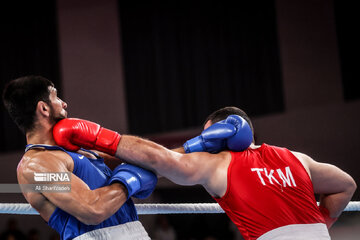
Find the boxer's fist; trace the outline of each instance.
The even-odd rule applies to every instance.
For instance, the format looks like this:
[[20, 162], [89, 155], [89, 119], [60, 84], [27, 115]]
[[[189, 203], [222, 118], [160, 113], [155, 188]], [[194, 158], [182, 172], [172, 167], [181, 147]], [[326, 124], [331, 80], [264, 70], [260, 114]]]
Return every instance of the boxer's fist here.
[[326, 225], [328, 229], [330, 229], [332, 225], [336, 222], [338, 218], [334, 218], [330, 217], [329, 212], [330, 211], [326, 208], [322, 206], [319, 206], [320, 213], [321, 213], [324, 218], [325, 222]]
[[236, 151], [242, 151], [249, 147], [253, 139], [253, 134], [251, 128], [245, 119], [237, 115], [229, 115], [225, 121], [225, 123], [233, 125], [236, 129], [235, 134], [227, 139], [226, 143], [229, 150]]
[[195, 152], [199, 152], [204, 151], [214, 153], [219, 152], [223, 150], [228, 149], [232, 151], [242, 151], [249, 147], [251, 143], [253, 138], [251, 129], [248, 123], [241, 117], [237, 115], [230, 115], [227, 119], [223, 120], [212, 125], [201, 133], [201, 135], [187, 141], [183, 146], [186, 153]]
[[224, 150], [226, 146], [226, 139], [234, 135], [236, 130], [236, 129], [233, 125], [224, 123], [224, 121], [220, 121], [212, 125], [206, 129], [198, 136], [187, 141], [183, 146], [186, 153], [197, 152], [202, 152], [202, 151], [214, 153]]
[[72, 118], [67, 118], [60, 121], [54, 126], [53, 131], [53, 135], [56, 143], [60, 146], [72, 151], [77, 151], [81, 147], [87, 149], [93, 149], [97, 150], [113, 155], [115, 155], [117, 148], [119, 142], [121, 137], [118, 133], [102, 127], [98, 124], [88, 121], [80, 119]]
[[109, 185], [115, 182], [120, 182], [127, 188], [128, 192], [128, 199], [132, 196], [138, 198], [145, 198], [149, 196], [153, 191], [157, 183], [157, 176], [152, 172], [136, 166], [129, 164], [124, 163], [116, 167], [113, 172], [112, 176], [109, 181]]

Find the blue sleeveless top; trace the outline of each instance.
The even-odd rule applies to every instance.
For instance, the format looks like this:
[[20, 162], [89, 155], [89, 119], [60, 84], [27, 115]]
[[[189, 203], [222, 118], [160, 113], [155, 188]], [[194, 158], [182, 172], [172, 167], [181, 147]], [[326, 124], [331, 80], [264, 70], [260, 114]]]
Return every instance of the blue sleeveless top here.
[[[57, 207], [49, 219], [48, 225], [58, 232], [60, 234], [61, 238], [65, 240], [74, 238], [82, 234], [93, 230], [125, 223], [138, 220], [138, 217], [136, 209], [130, 197], [117, 212], [109, 218], [97, 225], [87, 225], [81, 222], [71, 215]], [[58, 146], [40, 145], [27, 145], [25, 152], [33, 148], [42, 148], [48, 150], [60, 150], [65, 152], [71, 156], [74, 162], [74, 168], [73, 173], [87, 184], [91, 190], [106, 186], [110, 177], [112, 172], [103, 161], [105, 160], [97, 154], [89, 150], [81, 149], [94, 155], [98, 158], [94, 159], [89, 159], [83, 155], [74, 152], [70, 152]]]

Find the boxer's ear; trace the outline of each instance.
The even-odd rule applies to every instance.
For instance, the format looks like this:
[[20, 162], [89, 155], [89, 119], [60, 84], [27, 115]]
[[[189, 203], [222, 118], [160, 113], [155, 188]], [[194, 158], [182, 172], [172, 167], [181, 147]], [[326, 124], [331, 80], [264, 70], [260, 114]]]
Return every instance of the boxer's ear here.
[[36, 113], [42, 115], [40, 116], [49, 117], [50, 115], [50, 106], [46, 103], [43, 101], [39, 101], [36, 108]]

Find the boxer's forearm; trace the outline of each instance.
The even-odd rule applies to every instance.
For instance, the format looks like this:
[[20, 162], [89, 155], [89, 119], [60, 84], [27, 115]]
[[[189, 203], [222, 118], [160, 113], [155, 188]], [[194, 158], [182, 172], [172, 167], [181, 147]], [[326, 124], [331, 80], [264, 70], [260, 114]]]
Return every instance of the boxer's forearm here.
[[352, 197], [356, 188], [355, 182], [354, 185], [351, 185], [342, 192], [331, 194], [321, 194], [320, 197], [320, 206], [322, 206], [328, 209], [330, 217], [339, 217], [345, 208], [351, 200]]
[[131, 164], [137, 165], [150, 170], [158, 174], [167, 178], [176, 184], [185, 185], [190, 185], [199, 184], [198, 179], [199, 175], [199, 166], [195, 164], [199, 163], [199, 161], [195, 161], [196, 154], [181, 154], [173, 151], [153, 142], [133, 136], [123, 135], [116, 151], [116, 156]]
[[121, 183], [115, 183], [111, 185], [98, 189], [92, 190], [90, 194], [84, 194], [82, 203], [80, 202], [74, 207], [80, 210], [83, 205], [84, 207], [84, 211], [80, 211], [74, 215], [82, 222], [89, 225], [96, 225], [102, 222], [107, 219], [115, 213], [127, 200], [127, 190]]
[[320, 212], [324, 218], [325, 224], [326, 224], [328, 229], [330, 229], [332, 225], [336, 222], [338, 218], [341, 214], [351, 199], [355, 190], [355, 188], [349, 187], [342, 192], [330, 194], [321, 194], [320, 197], [320, 206], [319, 208]]
[[135, 136], [123, 135], [118, 145], [116, 153], [116, 157], [123, 159], [128, 162], [137, 165], [147, 168], [156, 172], [161, 172], [168, 162], [173, 161], [176, 155], [181, 155], [169, 150], [162, 146], [153, 142]]
[[53, 204], [76, 218], [85, 224], [90, 225], [95, 225], [103, 221], [113, 215], [127, 200], [127, 189], [122, 184], [118, 183], [92, 190], [80, 179], [75, 175], [71, 175], [71, 191], [66, 193], [42, 192], [43, 195]]

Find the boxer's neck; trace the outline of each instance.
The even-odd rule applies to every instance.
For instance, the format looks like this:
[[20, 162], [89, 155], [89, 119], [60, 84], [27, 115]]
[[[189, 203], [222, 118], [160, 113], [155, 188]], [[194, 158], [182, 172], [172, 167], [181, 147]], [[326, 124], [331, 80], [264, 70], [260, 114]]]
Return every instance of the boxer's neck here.
[[53, 137], [52, 128], [53, 130], [53, 124], [46, 123], [44, 124], [36, 124], [33, 130], [27, 133], [26, 132], [26, 136], [27, 144], [39, 144], [56, 145], [56, 143]]

